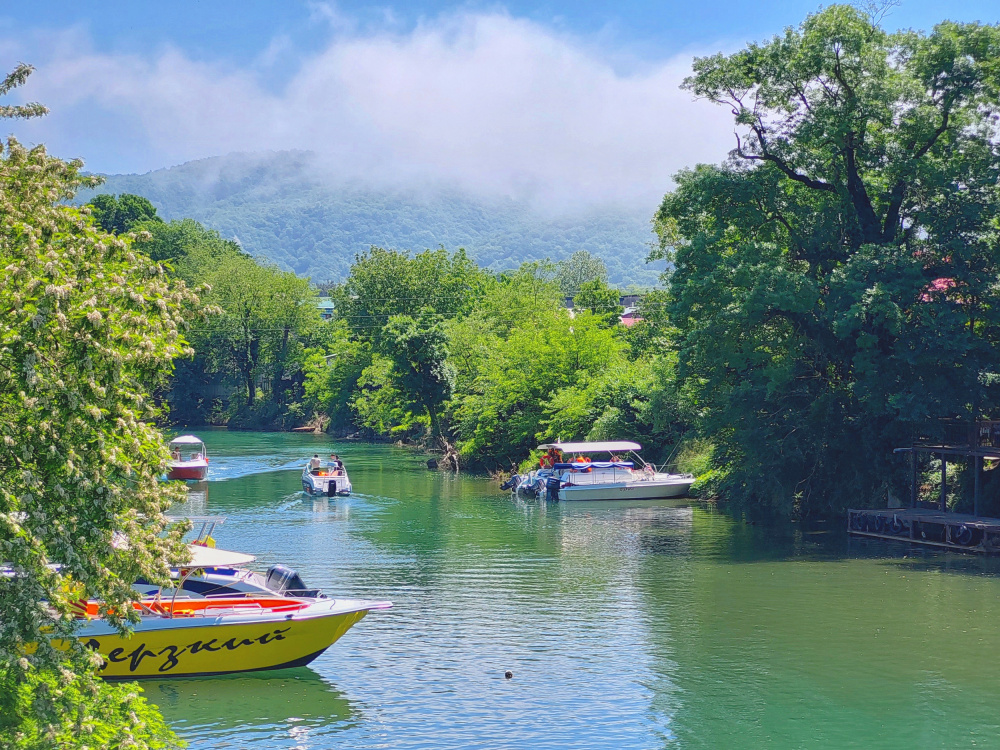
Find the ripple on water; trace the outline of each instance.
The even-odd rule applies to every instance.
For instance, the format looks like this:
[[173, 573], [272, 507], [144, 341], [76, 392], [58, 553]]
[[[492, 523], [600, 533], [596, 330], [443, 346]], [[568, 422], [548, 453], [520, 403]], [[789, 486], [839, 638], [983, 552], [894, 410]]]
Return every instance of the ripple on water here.
[[307, 582], [340, 596], [392, 599], [394, 610], [370, 614], [309, 668], [236, 678], [172, 681], [150, 685], [150, 696], [193, 747], [510, 748], [802, 748], [988, 747], [995, 744], [1000, 677], [986, 660], [1000, 644], [1000, 587], [995, 564], [924, 553], [905, 559], [891, 547], [848, 546], [840, 535], [744, 526], [709, 510], [681, 502], [577, 505], [514, 502], [481, 479], [427, 472], [419, 457], [390, 447], [337, 446], [361, 495], [334, 499], [297, 497], [299, 459], [330, 444], [311, 436], [211, 434], [233, 479], [208, 483], [201, 507], [229, 518], [215, 533], [220, 546], [254, 552], [263, 566], [280, 561], [296, 566]]

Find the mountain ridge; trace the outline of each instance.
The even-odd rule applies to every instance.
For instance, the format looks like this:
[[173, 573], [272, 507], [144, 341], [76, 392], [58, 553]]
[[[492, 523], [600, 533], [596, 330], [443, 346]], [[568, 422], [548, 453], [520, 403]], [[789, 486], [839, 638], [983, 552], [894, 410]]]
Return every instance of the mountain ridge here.
[[319, 282], [343, 280], [355, 256], [372, 245], [417, 251], [443, 246], [452, 251], [463, 246], [480, 265], [497, 271], [509, 269], [531, 260], [563, 260], [578, 250], [586, 250], [606, 261], [611, 282], [624, 286], [654, 287], [660, 269], [644, 264], [653, 236], [649, 221], [652, 211], [607, 208], [551, 215], [533, 208], [527, 200], [475, 197], [442, 187], [422, 189], [337, 182], [326, 176], [310, 152], [283, 151], [211, 157], [141, 174], [107, 175], [101, 188], [81, 193], [76, 199], [85, 202], [98, 193], [133, 193], [148, 198], [165, 220], [192, 218], [230, 238], [238, 240], [247, 252]]

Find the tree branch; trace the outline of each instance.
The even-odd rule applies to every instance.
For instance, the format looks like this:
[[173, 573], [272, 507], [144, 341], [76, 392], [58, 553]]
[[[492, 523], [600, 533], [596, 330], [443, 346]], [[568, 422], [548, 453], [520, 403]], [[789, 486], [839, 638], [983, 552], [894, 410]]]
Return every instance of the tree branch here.
[[788, 177], [813, 189], [829, 192], [836, 192], [836, 187], [829, 183], [811, 178], [794, 170], [782, 159], [770, 153], [767, 149], [765, 140], [761, 131], [757, 126], [751, 126], [761, 145], [761, 155], [744, 153], [739, 133], [736, 134], [737, 142], [736, 152], [742, 159], [766, 161], [773, 163]]

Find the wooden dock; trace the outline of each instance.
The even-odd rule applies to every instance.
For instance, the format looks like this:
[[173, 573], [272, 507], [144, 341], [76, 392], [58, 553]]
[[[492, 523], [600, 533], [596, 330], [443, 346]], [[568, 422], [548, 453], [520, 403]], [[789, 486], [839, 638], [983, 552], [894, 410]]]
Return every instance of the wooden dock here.
[[847, 529], [849, 534], [914, 543], [966, 552], [1000, 553], [1000, 519], [957, 513], [925, 508], [899, 508], [895, 509], [848, 509]]

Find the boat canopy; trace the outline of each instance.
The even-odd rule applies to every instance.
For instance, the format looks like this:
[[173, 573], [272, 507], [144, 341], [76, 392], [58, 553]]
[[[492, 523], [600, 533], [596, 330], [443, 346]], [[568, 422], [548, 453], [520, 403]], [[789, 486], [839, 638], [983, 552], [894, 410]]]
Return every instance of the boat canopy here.
[[172, 439], [170, 442], [171, 445], [176, 444], [193, 444], [202, 445], [204, 441], [192, 435], [185, 435]]
[[192, 544], [188, 545], [191, 555], [191, 561], [183, 565], [187, 568], [204, 568], [237, 567], [250, 564], [257, 559], [252, 555], [199, 545]]
[[606, 442], [591, 442], [555, 443], [545, 444], [538, 446], [539, 450], [557, 449], [567, 453], [607, 452], [630, 451], [634, 451], [641, 450], [641, 445], [637, 443], [626, 441], [608, 441]]
[[559, 470], [567, 470], [586, 471], [592, 469], [610, 469], [615, 468], [630, 469], [634, 468], [634, 463], [630, 461], [596, 461], [591, 462], [555, 463], [553, 468]]

